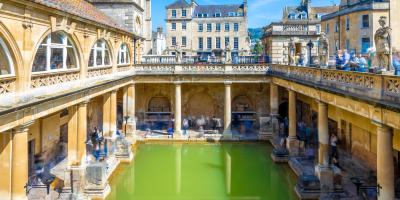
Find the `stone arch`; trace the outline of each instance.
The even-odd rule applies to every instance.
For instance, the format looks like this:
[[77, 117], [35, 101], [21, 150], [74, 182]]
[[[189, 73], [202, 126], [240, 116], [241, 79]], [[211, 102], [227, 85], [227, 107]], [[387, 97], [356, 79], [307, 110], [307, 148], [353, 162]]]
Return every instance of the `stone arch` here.
[[82, 69], [84, 65], [84, 63], [82, 63], [83, 57], [83, 52], [82, 47], [77, 36], [75, 34], [71, 34], [66, 31], [62, 30], [52, 31], [52, 29], [50, 27], [48, 30], [44, 32], [35, 45], [33, 53], [29, 63], [30, 63], [29, 68], [29, 80], [30, 80], [32, 73], [33, 63], [38, 50], [41, 44], [51, 33], [56, 32], [60, 32], [66, 35], [70, 41], [71, 41], [75, 51], [77, 63], [78, 63], [78, 69]]
[[145, 109], [149, 112], [171, 112], [172, 110], [170, 100], [165, 96], [155, 96], [150, 98], [147, 104], [147, 109]]
[[191, 116], [196, 117], [204, 116], [207, 117], [214, 117], [216, 114], [216, 105], [215, 101], [211, 96], [211, 95], [204, 91], [201, 92], [197, 92], [192, 95], [191, 96], [188, 101], [187, 105], [187, 109], [186, 113]]
[[234, 98], [233, 97], [232, 104], [232, 111], [240, 111], [238, 112], [245, 111], [255, 111], [256, 109], [255, 104], [252, 100], [248, 95], [239, 95]]
[[115, 56], [116, 55], [115, 50], [116, 49], [115, 46], [117, 45], [113, 45], [113, 43], [110, 38], [102, 36], [98, 37], [95, 37], [97, 38], [90, 40], [88, 48], [86, 54], [87, 56], [88, 54], [86, 63], [88, 66], [88, 64], [90, 57], [90, 53], [94, 45], [100, 40], [104, 40], [107, 45], [108, 46], [110, 50], [110, 56], [112, 65], [116, 59]]
[[9, 75], [11, 76], [15, 76], [16, 78], [16, 88], [14, 89], [18, 90], [22, 88], [24, 82], [21, 77], [25, 76], [24, 75], [24, 71], [23, 58], [20, 49], [17, 44], [14, 38], [4, 24], [0, 22], [0, 36], [3, 40], [4, 44], [7, 48], [8, 52], [9, 52], [12, 63], [12, 68], [13, 74]]
[[136, 16], [134, 24], [135, 29], [137, 33], [138, 34], [140, 35], [142, 31], [141, 29], [142, 27], [142, 21], [140, 16]]
[[115, 50], [116, 52], [115, 44], [114, 46], [111, 40], [105, 37], [96, 37], [96, 39], [91, 41], [89, 46], [88, 51], [86, 55], [88, 55], [86, 62], [86, 66], [87, 65], [89, 69], [89, 66], [90, 56], [92, 49], [97, 42], [103, 40], [108, 48], [109, 48], [110, 66], [114, 66], [115, 63], [116, 65], [116, 55]]

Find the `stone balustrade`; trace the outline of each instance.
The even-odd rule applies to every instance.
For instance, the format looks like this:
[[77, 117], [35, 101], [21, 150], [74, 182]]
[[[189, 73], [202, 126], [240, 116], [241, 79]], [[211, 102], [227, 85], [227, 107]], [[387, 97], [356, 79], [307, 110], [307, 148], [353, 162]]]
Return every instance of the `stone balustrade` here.
[[262, 75], [268, 73], [269, 66], [260, 64], [240, 64], [234, 65], [212, 64], [200, 64], [196, 65], [190, 64], [179, 64], [175, 65], [157, 64], [141, 64], [135, 66], [135, 70], [136, 74], [147, 74], [151, 75], [164, 74], [260, 74]]
[[121, 65], [117, 67], [117, 72], [122, 72], [130, 70], [130, 69], [134, 67], [129, 64], [126, 65]]
[[367, 73], [329, 69], [325, 69], [309, 67], [303, 67], [280, 65], [270, 65], [270, 73], [272, 76], [276, 76], [291, 80], [294, 80], [303, 84], [307, 84], [324, 87], [328, 90], [332, 90], [339, 93], [347, 93], [368, 99], [383, 101], [396, 102], [400, 102], [400, 77], [380, 74]]
[[90, 78], [104, 75], [109, 74], [113, 73], [112, 72], [112, 66], [107, 67], [89, 68], [88, 71], [88, 75], [87, 73], [88, 78]]
[[8, 77], [4, 78], [0, 78], [0, 95], [3, 94], [10, 93], [15, 91], [16, 79], [15, 77]]
[[37, 88], [41, 87], [54, 85], [78, 80], [80, 79], [80, 74], [79, 70], [73, 70], [71, 71], [54, 72], [50, 73], [34, 73], [31, 78], [31, 83], [30, 87], [33, 88]]

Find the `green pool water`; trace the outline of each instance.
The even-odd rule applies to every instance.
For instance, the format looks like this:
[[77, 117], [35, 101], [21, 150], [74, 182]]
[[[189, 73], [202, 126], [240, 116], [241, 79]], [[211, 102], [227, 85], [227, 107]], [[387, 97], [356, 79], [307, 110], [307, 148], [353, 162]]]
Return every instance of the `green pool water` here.
[[112, 191], [106, 200], [206, 200], [222, 200], [226, 199], [249, 200], [286, 200], [297, 199], [293, 190], [295, 183], [295, 176], [286, 165], [272, 163], [270, 156], [272, 146], [265, 144], [238, 144], [234, 143], [212, 144], [184, 144], [180, 143], [162, 144], [144, 144], [138, 146], [135, 158], [132, 164], [119, 167], [110, 181]]

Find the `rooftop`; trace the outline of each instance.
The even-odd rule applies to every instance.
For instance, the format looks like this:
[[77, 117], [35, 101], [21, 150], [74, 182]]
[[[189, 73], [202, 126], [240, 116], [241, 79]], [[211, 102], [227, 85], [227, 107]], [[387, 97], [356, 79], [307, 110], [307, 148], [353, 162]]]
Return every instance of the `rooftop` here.
[[115, 21], [110, 17], [98, 9], [88, 2], [81, 0], [28, 0], [30, 1], [47, 7], [59, 10], [84, 19], [88, 20], [120, 30], [125, 32], [132, 33], [124, 27], [124, 25], [119, 23]]
[[167, 9], [185, 8], [190, 7], [190, 4], [185, 0], [176, 0], [175, 2], [166, 6]]
[[234, 13], [243, 12], [244, 5], [242, 4], [228, 4], [224, 5], [200, 5], [196, 7], [193, 15], [196, 16], [199, 14], [207, 14], [209, 18], [210, 17], [213, 17], [216, 13], [220, 13], [221, 15], [221, 17], [228, 17], [230, 13]]

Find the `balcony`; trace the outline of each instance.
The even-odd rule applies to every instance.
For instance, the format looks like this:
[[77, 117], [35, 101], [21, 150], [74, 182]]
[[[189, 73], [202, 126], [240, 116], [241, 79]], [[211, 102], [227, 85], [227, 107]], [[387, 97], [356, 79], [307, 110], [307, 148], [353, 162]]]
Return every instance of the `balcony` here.
[[343, 95], [352, 98], [357, 99], [375, 104], [379, 104], [398, 109], [400, 109], [398, 102], [400, 102], [400, 77], [396, 76], [367, 73], [346, 71], [308, 67], [302, 67], [278, 65], [271, 65], [269, 72], [269, 76], [277, 77], [312, 87], [316, 87], [321, 90]]

